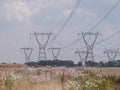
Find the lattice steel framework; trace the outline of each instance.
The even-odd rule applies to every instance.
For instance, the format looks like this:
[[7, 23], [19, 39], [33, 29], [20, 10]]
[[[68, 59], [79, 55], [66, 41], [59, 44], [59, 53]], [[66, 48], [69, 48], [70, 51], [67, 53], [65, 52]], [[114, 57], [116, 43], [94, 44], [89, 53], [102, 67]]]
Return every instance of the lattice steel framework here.
[[60, 53], [61, 48], [48, 48], [51, 49], [53, 57], [53, 60], [58, 60], [58, 57]]
[[115, 49], [105, 49], [104, 53], [107, 55], [109, 61], [115, 61], [118, 54], [119, 52], [120, 54], [119, 49], [119, 48]]
[[[101, 35], [98, 33], [86, 32], [87, 33], [83, 32], [81, 33], [83, 34], [79, 34], [77, 35], [82, 35], [82, 37], [86, 46], [88, 55], [87, 57], [87, 61], [94, 61], [94, 56], [93, 49], [96, 41], [98, 37], [98, 35]], [[90, 44], [89, 41], [85, 38], [89, 38], [89, 40], [92, 40]]]
[[[34, 32], [34, 34], [33, 34], [35, 37], [37, 43], [39, 47], [38, 61], [42, 60], [46, 60], [47, 56], [46, 58], [46, 48], [49, 40], [52, 34], [50, 33], [44, 33]], [[41, 39], [38, 37], [40, 37], [46, 42], [42, 43], [39, 39]], [[43, 39], [46, 38], [46, 40]]]
[[76, 49], [75, 54], [78, 54], [81, 62], [82, 62], [82, 66], [85, 66], [85, 62], [87, 61], [88, 52], [86, 51], [80, 51], [77, 47], [77, 51]]
[[30, 59], [32, 54], [33, 48], [21, 48], [22, 51], [23, 49], [25, 56], [25, 60], [26, 58], [25, 63], [31, 62], [30, 61]]

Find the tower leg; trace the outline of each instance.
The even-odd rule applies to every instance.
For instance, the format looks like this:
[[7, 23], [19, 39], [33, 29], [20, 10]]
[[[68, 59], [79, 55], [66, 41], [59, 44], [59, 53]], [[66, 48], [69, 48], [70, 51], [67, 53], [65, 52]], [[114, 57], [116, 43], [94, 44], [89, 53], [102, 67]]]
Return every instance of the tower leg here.
[[46, 52], [45, 48], [39, 48], [39, 50], [38, 61], [42, 60], [46, 60]]

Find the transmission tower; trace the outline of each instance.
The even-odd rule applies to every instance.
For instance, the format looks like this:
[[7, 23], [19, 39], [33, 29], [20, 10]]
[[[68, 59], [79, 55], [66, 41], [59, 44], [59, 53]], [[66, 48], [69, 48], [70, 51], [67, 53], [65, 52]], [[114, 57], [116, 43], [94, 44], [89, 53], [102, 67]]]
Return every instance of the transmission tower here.
[[[87, 49], [88, 56], [87, 57], [87, 61], [94, 61], [94, 57], [93, 50], [95, 43], [98, 37], [99, 33], [85, 32], [87, 33], [82, 32], [82, 36], [83, 39]], [[81, 34], [77, 34], [80, 35], [81, 35]], [[87, 41], [87, 39], [88, 39], [88, 40]], [[90, 41], [91, 41], [91, 42], [90, 43]]]
[[60, 53], [61, 48], [48, 48], [51, 49], [53, 57], [53, 60], [58, 60], [58, 56]]
[[77, 47], [77, 51], [75, 51], [75, 54], [78, 54], [81, 62], [82, 62], [82, 66], [85, 66], [85, 62], [87, 61], [88, 52], [86, 51], [80, 51]]
[[114, 49], [107, 50], [109, 49], [105, 49], [104, 53], [106, 53], [109, 61], [115, 61], [118, 54], [119, 52], [120, 54], [119, 49], [113, 50]]
[[[38, 61], [42, 60], [46, 60], [46, 48], [49, 40], [52, 34], [50, 33], [44, 33], [34, 32], [34, 34], [32, 35], [34, 35], [36, 40], [39, 47]], [[44, 41], [44, 42], [43, 43], [43, 41]]]
[[30, 62], [31, 55], [33, 50], [33, 48], [21, 48], [22, 51], [23, 49], [25, 56], [25, 60], [26, 58], [25, 63]]

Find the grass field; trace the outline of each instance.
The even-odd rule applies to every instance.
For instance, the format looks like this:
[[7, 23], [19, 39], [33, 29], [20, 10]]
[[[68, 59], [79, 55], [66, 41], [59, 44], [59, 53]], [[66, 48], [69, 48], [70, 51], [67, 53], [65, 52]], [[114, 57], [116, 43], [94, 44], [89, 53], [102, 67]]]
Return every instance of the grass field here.
[[103, 73], [111, 75], [120, 76], [120, 67], [116, 68], [118, 67], [106, 67], [108, 68], [105, 67], [103, 68], [97, 68], [98, 70], [103, 72]]
[[17, 65], [8, 64], [4, 65], [0, 65], [0, 90], [120, 90], [120, 68], [115, 68], [109, 67], [109, 68], [85, 67], [76, 67], [72, 68], [60, 67], [36, 67], [38, 68], [32, 67], [28, 67], [25, 65]]

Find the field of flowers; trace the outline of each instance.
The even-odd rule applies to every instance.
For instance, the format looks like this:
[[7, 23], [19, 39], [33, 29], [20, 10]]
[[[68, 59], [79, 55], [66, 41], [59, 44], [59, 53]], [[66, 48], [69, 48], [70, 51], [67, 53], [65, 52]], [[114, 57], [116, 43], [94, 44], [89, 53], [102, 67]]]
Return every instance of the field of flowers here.
[[0, 90], [120, 90], [120, 78], [118, 75], [116, 78], [116, 76], [104, 73], [102, 71], [95, 68], [85, 67], [76, 67], [72, 68], [62, 67], [30, 67], [24, 66], [14, 67], [8, 67], [4, 66], [6, 67], [0, 67]]

